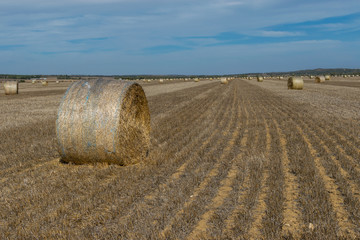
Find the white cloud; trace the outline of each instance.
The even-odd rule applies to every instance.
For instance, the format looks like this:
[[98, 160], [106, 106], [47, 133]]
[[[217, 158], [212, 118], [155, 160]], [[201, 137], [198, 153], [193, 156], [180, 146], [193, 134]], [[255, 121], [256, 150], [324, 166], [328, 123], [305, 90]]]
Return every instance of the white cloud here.
[[301, 36], [305, 34], [301, 32], [296, 32], [280, 31], [260, 31], [257, 36], [272, 37], [282, 37], [297, 36]]

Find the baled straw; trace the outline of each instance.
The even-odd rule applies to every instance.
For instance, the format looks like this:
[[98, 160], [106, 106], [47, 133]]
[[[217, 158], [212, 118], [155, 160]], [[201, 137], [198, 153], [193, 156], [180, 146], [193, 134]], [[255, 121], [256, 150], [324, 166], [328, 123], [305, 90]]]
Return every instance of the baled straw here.
[[19, 85], [17, 81], [6, 81], [4, 84], [5, 95], [14, 95], [18, 94], [18, 85]]
[[325, 75], [325, 80], [330, 80], [330, 75]]
[[63, 161], [76, 163], [76, 164], [101, 162], [106, 163], [112, 163], [122, 165], [128, 165], [137, 163], [144, 159], [149, 151], [150, 133], [150, 115], [147, 100], [144, 91], [138, 83], [113, 80], [100, 80], [83, 80], [72, 84], [68, 89], [64, 96], [59, 108], [56, 123], [57, 137], [59, 148], [59, 152]]
[[264, 78], [262, 76], [258, 76], [257, 79], [258, 82], [263, 82]]
[[324, 83], [325, 81], [325, 77], [323, 76], [318, 76], [315, 78], [315, 82], [318, 83]]
[[228, 84], [228, 82], [227, 78], [223, 77], [222, 77], [220, 81], [222, 85], [223, 84]]
[[288, 80], [288, 89], [295, 89], [299, 90], [303, 89], [304, 83], [303, 79], [300, 77], [290, 77]]
[[42, 86], [47, 86], [48, 85], [48, 81], [42, 81]]

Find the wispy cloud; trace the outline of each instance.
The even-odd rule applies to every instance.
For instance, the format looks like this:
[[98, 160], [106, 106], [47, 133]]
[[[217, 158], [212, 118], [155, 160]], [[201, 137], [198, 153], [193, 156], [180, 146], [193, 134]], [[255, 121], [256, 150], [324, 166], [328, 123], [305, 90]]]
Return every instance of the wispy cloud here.
[[265, 30], [274, 31], [312, 31], [315, 29], [318, 31], [330, 31], [328, 32], [337, 31], [351, 29], [357, 30], [360, 26], [360, 13], [355, 13], [353, 14], [345, 15], [326, 18], [321, 18], [317, 20], [311, 21], [306, 21], [286, 24], [282, 24], [271, 26], [264, 28]]
[[116, 51], [116, 49], [108, 48], [110, 49], [99, 49], [89, 48], [91, 49], [86, 49], [72, 50], [54, 51], [46, 51], [38, 52], [38, 54], [45, 55], [56, 55], [65, 54], [80, 53], [89, 54], [103, 52], [107, 52]]
[[261, 31], [258, 33], [260, 36], [269, 37], [284, 37], [295, 36], [299, 36], [306, 35], [302, 32], [297, 32], [281, 31]]
[[76, 39], [68, 40], [69, 43], [77, 44], [84, 43], [98, 42], [102, 41], [107, 40], [110, 38], [108, 37], [101, 37], [97, 38], [88, 38]]
[[[360, 23], [359, 0], [340, 1], [336, 0], [306, 0], [300, 1], [278, 0], [152, 0], [66, 0], [62, 1], [34, 0], [1, 0], [0, 5], [0, 30], [2, 34], [0, 41], [0, 50], [3, 56], [0, 60], [0, 72], [10, 70], [28, 72], [48, 71], [58, 68], [62, 71], [78, 68], [96, 73], [118, 73], [120, 61], [124, 71], [141, 72], [152, 71], [159, 66], [165, 66], [173, 71], [185, 72], [189, 69], [194, 72], [198, 69], [205, 73], [207, 65], [213, 71], [239, 71], [237, 67], [253, 57], [254, 68], [265, 68], [266, 63], [257, 64], [256, 60], [260, 55], [269, 60], [275, 53], [272, 49], [280, 49], [282, 59], [291, 59], [295, 53], [310, 62], [314, 61], [311, 56], [315, 53], [322, 55], [321, 50], [342, 56], [345, 51], [348, 56], [360, 55]], [[327, 58], [322, 63], [334, 63], [335, 59]], [[349, 62], [349, 58], [344, 57], [342, 62]], [[288, 66], [296, 63], [289, 61]]]
[[0, 45], [0, 51], [13, 50], [14, 50], [25, 47], [27, 45]]
[[181, 51], [190, 50], [193, 48], [183, 46], [171, 45], [158, 45], [160, 46], [156, 46], [144, 48], [143, 47], [142, 52], [145, 54], [153, 55], [160, 54], [164, 54]]

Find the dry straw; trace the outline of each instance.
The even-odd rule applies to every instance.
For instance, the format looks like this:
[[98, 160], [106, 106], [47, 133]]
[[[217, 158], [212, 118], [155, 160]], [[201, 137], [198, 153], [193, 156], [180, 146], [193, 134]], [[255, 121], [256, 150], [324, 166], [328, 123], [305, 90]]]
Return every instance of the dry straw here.
[[258, 76], [257, 79], [258, 82], [263, 82], [264, 78], [262, 76]]
[[79, 164], [86, 163], [96, 163], [100, 162], [127, 165], [138, 163], [145, 158], [149, 150], [150, 134], [150, 115], [147, 100], [144, 92], [142, 88], [138, 83], [131, 82], [98, 79], [100, 80], [79, 81], [70, 85], [63, 98], [60, 105], [56, 122], [56, 128], [59, 151], [63, 161]]
[[227, 78], [223, 77], [222, 77], [220, 81], [222, 85], [223, 84], [228, 84], [228, 82]]
[[194, 78], [194, 82], [199, 82], [199, 78]]
[[42, 86], [47, 86], [48, 85], [48, 81], [42, 81]]
[[303, 79], [300, 77], [290, 77], [288, 80], [288, 89], [295, 89], [299, 90], [303, 89], [304, 83]]
[[325, 75], [325, 80], [330, 80], [330, 75]]
[[165, 81], [162, 79], [160, 79], [159, 82], [162, 83]]
[[18, 94], [18, 87], [19, 85], [17, 81], [6, 81], [4, 84], [5, 95], [14, 95]]
[[324, 83], [325, 81], [325, 77], [323, 76], [318, 76], [315, 78], [315, 82], [318, 83]]

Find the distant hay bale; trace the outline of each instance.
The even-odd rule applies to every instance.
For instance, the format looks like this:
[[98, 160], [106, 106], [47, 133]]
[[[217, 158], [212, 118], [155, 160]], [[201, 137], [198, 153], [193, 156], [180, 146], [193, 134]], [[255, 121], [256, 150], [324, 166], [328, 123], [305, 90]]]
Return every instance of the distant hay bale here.
[[315, 77], [311, 75], [310, 78], [311, 79], [313, 79]]
[[19, 85], [17, 81], [6, 81], [4, 84], [5, 95], [14, 95], [18, 94], [18, 87]]
[[323, 76], [318, 76], [315, 78], [315, 82], [318, 83], [324, 83], [325, 81], [325, 77]]
[[36, 80], [32, 80], [32, 84], [35, 84], [36, 82]]
[[147, 82], [151, 82], [150, 78], [149, 80], [148, 78]]
[[162, 79], [160, 79], [159, 82], [162, 83], [165, 81]]
[[56, 83], [57, 84], [61, 83], [57, 80]]
[[227, 78], [223, 78], [225, 77], [221, 78], [220, 82], [222, 83], [220, 84], [228, 84], [228, 82]]
[[288, 80], [288, 89], [294, 89], [299, 90], [303, 89], [304, 83], [303, 79], [300, 77], [290, 77]]
[[48, 86], [48, 81], [42, 81], [42, 86]]
[[330, 75], [325, 75], [325, 80], [330, 80]]
[[259, 82], [263, 82], [264, 78], [265, 77], [259, 76], [257, 78], [258, 83]]
[[59, 151], [63, 161], [77, 164], [88, 163], [110, 163], [122, 165], [128, 165], [137, 163], [144, 159], [148, 154], [150, 142], [150, 115], [147, 100], [144, 91], [138, 83], [112, 80], [100, 80], [85, 80], [79, 81], [70, 85], [63, 98], [60, 105], [56, 122], [56, 128]]
[[194, 78], [194, 82], [199, 82], [199, 78]]

